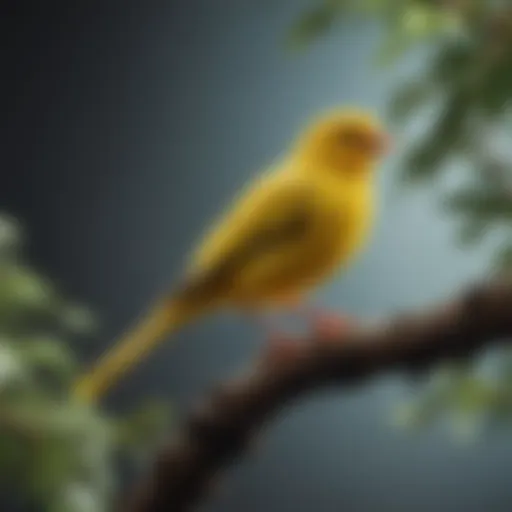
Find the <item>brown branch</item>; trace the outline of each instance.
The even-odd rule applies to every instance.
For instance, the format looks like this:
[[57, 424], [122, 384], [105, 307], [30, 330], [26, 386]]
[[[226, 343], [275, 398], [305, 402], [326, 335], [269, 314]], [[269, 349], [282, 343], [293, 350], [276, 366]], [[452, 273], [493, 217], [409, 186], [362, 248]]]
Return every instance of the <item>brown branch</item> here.
[[240, 456], [253, 436], [278, 410], [300, 395], [326, 385], [351, 385], [376, 374], [398, 370], [417, 373], [441, 360], [468, 357], [486, 345], [508, 338], [512, 342], [512, 281], [503, 279], [487, 283], [429, 312], [396, 319], [378, 327], [357, 330], [337, 341], [315, 340], [302, 344], [293, 357], [277, 359], [268, 355], [257, 362], [247, 374], [214, 392], [207, 403], [191, 415], [174, 441], [160, 451], [150, 474], [121, 508], [125, 512], [153, 512], [168, 511], [179, 512], [190, 510], [210, 486], [216, 473]]

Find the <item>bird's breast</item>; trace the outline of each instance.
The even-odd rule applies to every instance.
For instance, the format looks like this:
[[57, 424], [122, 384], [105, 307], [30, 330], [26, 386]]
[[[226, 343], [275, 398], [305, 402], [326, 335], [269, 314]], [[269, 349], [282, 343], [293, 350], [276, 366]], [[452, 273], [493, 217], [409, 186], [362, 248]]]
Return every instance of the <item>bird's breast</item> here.
[[315, 221], [314, 233], [311, 239], [311, 247], [312, 260], [316, 260], [312, 266], [318, 269], [320, 279], [349, 263], [357, 254], [366, 240], [373, 216], [372, 199], [372, 189], [368, 186], [361, 186], [351, 191], [343, 189], [339, 190], [332, 188], [323, 191], [318, 197], [319, 204], [317, 210], [317, 217]]
[[355, 256], [365, 239], [371, 219], [371, 196], [368, 186], [354, 189], [335, 183], [313, 180], [307, 185], [311, 193], [307, 207], [308, 217], [302, 234], [278, 245], [249, 262], [239, 272], [229, 294], [232, 301], [250, 304], [272, 304], [281, 302], [284, 297], [299, 296], [311, 290], [333, 275], [336, 271], [344, 266]]

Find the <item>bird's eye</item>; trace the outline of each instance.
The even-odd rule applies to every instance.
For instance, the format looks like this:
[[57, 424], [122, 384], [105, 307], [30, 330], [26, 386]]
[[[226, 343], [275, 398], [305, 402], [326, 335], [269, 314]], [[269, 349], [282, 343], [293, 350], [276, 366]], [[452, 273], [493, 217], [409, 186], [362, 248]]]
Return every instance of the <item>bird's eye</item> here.
[[345, 130], [340, 133], [340, 141], [343, 145], [353, 147], [361, 147], [365, 144], [364, 138], [361, 133], [351, 130]]

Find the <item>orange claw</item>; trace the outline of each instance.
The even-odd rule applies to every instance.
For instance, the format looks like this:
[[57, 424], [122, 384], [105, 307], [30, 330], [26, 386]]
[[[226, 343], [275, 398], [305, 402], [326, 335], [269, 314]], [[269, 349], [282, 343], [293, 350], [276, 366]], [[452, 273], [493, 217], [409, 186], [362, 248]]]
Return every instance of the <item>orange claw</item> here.
[[312, 315], [313, 331], [314, 338], [320, 341], [329, 341], [338, 340], [347, 334], [352, 329], [354, 322], [350, 316], [338, 313], [316, 313]]
[[272, 362], [281, 362], [288, 361], [297, 357], [301, 350], [301, 344], [299, 340], [288, 335], [279, 333], [272, 333], [269, 337], [266, 358]]

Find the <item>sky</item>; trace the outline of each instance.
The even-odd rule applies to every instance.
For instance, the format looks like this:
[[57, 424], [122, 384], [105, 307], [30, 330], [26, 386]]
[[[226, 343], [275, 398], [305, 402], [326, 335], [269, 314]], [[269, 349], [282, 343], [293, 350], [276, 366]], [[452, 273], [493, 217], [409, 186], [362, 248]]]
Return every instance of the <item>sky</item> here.
[[[299, 128], [316, 112], [340, 104], [357, 104], [383, 115], [390, 93], [419, 64], [414, 56], [398, 69], [377, 69], [372, 59], [380, 41], [375, 27], [361, 21], [348, 21], [302, 55], [291, 55], [283, 46], [286, 30], [308, 2], [300, 0], [274, 2], [247, 0], [188, 0], [144, 3], [130, 0], [65, 6], [49, 1], [29, 9], [13, 2], [3, 18], [1, 104], [2, 112], [0, 209], [19, 217], [29, 234], [29, 253], [35, 265], [54, 278], [69, 295], [87, 304], [100, 316], [101, 330], [86, 348], [78, 347], [87, 363], [142, 313], [154, 297], [174, 283], [198, 237], [244, 183], [285, 151]], [[203, 508], [210, 512], [276, 512], [280, 511], [369, 512], [386, 509], [396, 512], [506, 511], [512, 495], [507, 475], [512, 471], [512, 453], [507, 439], [494, 438], [467, 448], [458, 447], [442, 430], [434, 428], [418, 435], [406, 434], [389, 425], [389, 415], [409, 386], [403, 377], [392, 374], [349, 390], [331, 390], [313, 395], [285, 410], [267, 430], [261, 451], [230, 470], [225, 490]], [[396, 193], [398, 157], [406, 142], [404, 133], [393, 127], [397, 148], [378, 172], [379, 214], [370, 244], [360, 259], [346, 272], [313, 295], [317, 303], [351, 313], [362, 321], [429, 305], [448, 296], [486, 271], [488, 249], [463, 251], [455, 245], [455, 224], [441, 212], [437, 189]], [[256, 355], [264, 340], [244, 318], [223, 314], [187, 328], [170, 343], [158, 349], [110, 394], [105, 405], [113, 410], [125, 410], [149, 396], [170, 400], [178, 413], [185, 412], [217, 382], [228, 377]]]

